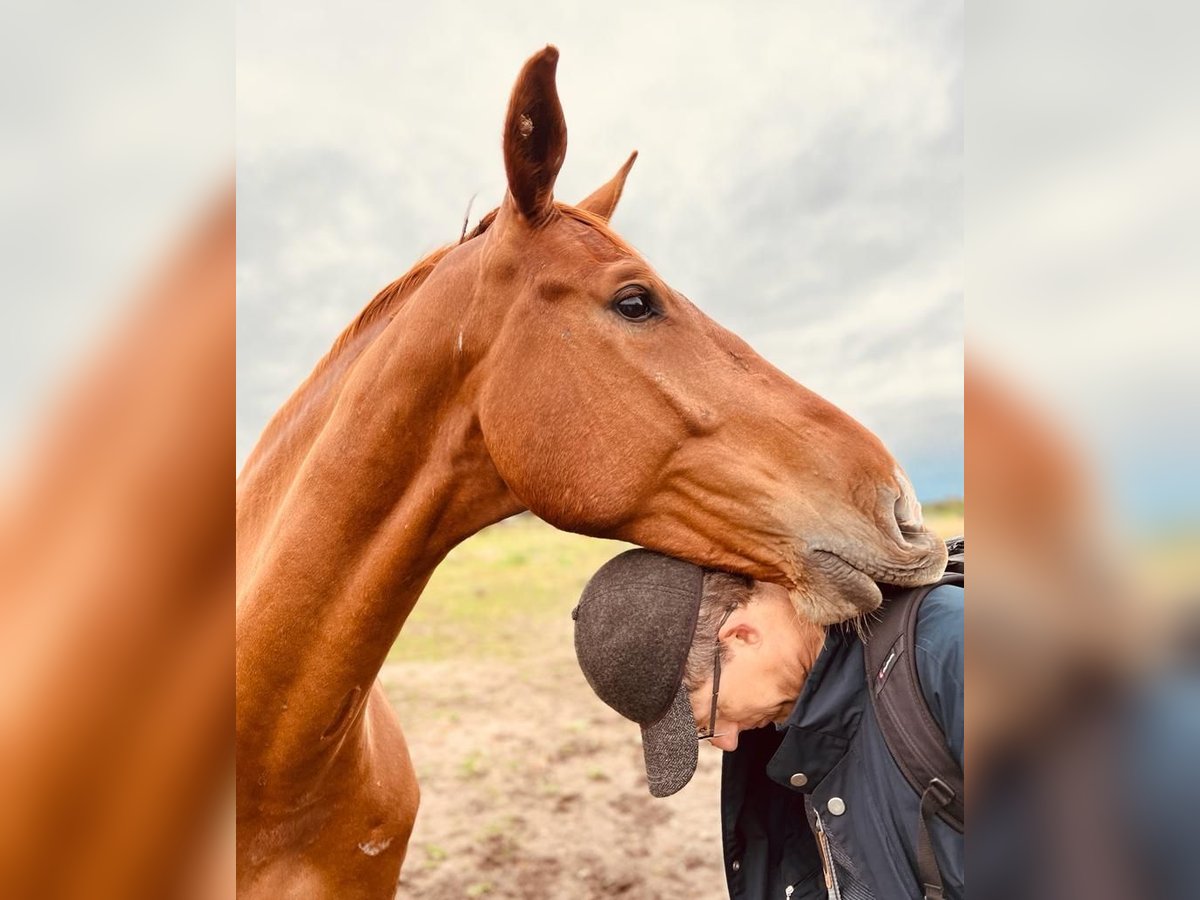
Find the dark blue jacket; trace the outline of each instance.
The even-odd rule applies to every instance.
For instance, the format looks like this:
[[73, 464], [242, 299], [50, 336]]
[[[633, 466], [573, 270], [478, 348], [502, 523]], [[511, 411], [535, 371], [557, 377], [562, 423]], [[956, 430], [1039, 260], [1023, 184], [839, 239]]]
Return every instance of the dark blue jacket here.
[[[867, 691], [862, 643], [851, 629], [832, 626], [787, 724], [742, 733], [737, 751], [724, 754], [722, 781], [722, 822], [727, 881], [732, 900], [835, 898], [847, 900], [920, 900], [915, 851], [919, 798], [891, 757], [876, 720]], [[918, 676], [929, 707], [947, 737], [948, 748], [961, 765], [963, 750], [963, 589], [943, 585], [926, 596], [919, 613], [916, 634]], [[964, 876], [963, 837], [937, 819], [930, 831], [949, 899], [962, 899]], [[822, 858], [830, 859], [833, 871], [826, 875]]]

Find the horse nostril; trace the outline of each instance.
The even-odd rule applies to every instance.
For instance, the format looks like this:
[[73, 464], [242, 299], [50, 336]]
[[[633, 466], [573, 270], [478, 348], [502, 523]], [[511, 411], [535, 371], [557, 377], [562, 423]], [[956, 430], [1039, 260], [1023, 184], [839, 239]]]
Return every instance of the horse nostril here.
[[909, 481], [901, 472], [897, 471], [897, 476], [899, 492], [893, 507], [893, 516], [899, 529], [904, 536], [925, 531], [921, 506]]
[[919, 506], [918, 505], [914, 515], [910, 504], [905, 496], [901, 495], [895, 502], [894, 511], [894, 515], [897, 523], [903, 530], [907, 527], [922, 526], [922, 519]]

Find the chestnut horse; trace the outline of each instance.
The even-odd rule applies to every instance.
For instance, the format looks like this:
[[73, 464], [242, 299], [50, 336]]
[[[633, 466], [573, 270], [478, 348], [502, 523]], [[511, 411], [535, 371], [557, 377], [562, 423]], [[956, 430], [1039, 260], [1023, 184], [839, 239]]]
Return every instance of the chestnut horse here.
[[548, 46], [525, 63], [513, 91], [502, 136], [508, 190], [501, 206], [460, 242], [430, 255], [373, 299], [267, 427], [238, 482], [237, 761], [238, 885], [246, 897], [387, 897], [393, 894], [418, 806], [418, 785], [396, 716], [375, 677], [435, 567], [453, 547], [487, 525], [528, 509], [560, 529], [632, 542], [696, 562], [785, 585], [801, 613], [822, 624], [843, 620], [880, 604], [877, 580], [908, 585], [936, 580], [945, 565], [943, 544], [923, 526], [911, 486], [881, 441], [847, 415], [781, 373], [665, 283], [642, 257], [607, 227], [634, 157], [608, 182], [575, 207], [554, 201], [552, 188], [566, 153], [566, 129], [555, 85], [558, 50]]

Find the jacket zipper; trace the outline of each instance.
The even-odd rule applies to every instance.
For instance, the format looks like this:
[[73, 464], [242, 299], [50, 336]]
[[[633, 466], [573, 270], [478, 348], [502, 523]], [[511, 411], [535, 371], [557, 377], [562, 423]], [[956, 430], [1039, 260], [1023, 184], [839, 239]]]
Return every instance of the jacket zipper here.
[[815, 827], [819, 850], [821, 854], [829, 900], [841, 900], [841, 895], [836, 873], [825, 829], [819, 813], [814, 807], [813, 811]]

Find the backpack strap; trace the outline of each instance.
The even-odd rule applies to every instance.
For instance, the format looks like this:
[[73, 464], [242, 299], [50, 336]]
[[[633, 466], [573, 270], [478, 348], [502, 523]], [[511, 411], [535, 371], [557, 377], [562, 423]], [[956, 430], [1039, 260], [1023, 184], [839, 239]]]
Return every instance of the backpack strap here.
[[960, 766], [948, 750], [944, 733], [931, 713], [920, 688], [915, 651], [916, 624], [921, 603], [934, 588], [944, 584], [965, 586], [965, 544], [961, 538], [948, 542], [949, 559], [946, 573], [936, 584], [906, 589], [887, 590], [879, 619], [873, 623], [864, 654], [867, 682], [874, 711], [890, 753], [908, 782], [921, 798], [921, 812], [918, 830], [917, 864], [927, 900], [939, 900], [944, 894], [929, 834], [929, 824], [936, 815], [961, 834], [965, 825], [963, 773]]

